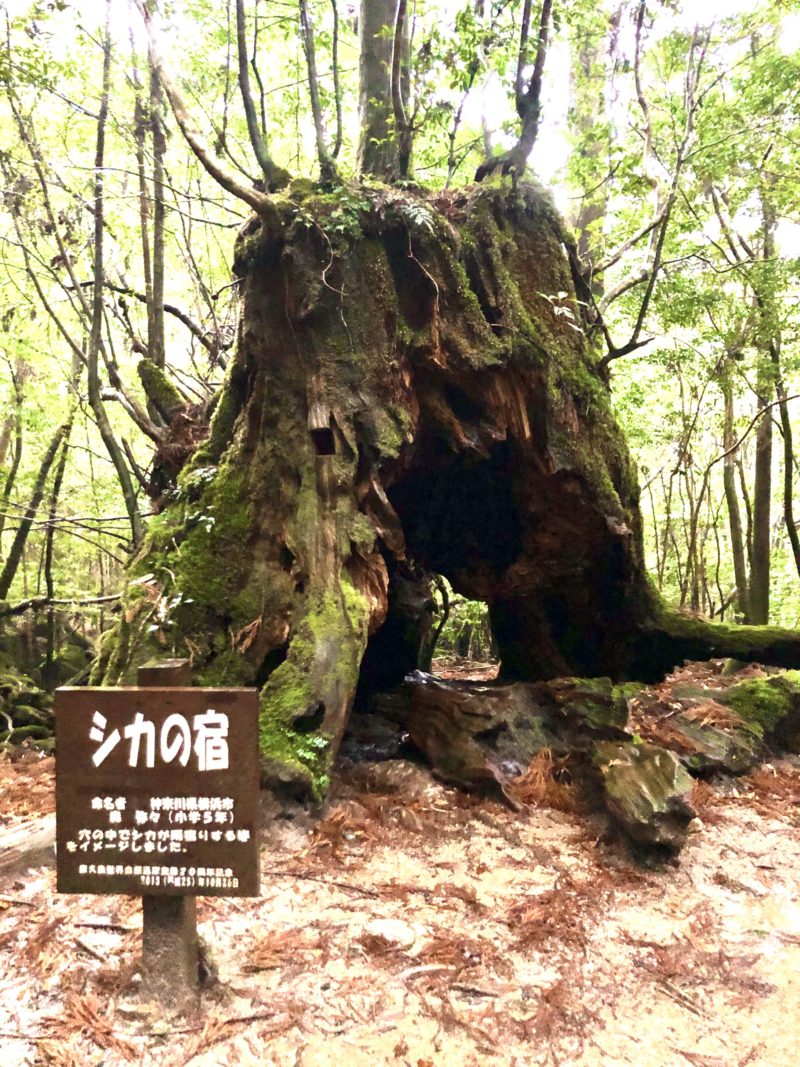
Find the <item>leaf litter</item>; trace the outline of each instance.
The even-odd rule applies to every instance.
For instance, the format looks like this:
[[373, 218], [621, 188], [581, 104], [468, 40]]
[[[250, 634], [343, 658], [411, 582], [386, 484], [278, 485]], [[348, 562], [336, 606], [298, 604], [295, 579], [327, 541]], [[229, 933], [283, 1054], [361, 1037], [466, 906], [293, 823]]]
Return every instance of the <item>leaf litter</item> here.
[[[31, 1065], [202, 1067], [263, 1063], [288, 1067], [474, 1065], [591, 1065], [793, 1067], [800, 1061], [796, 1016], [800, 993], [800, 773], [797, 762], [777, 761], [731, 783], [698, 782], [694, 790], [704, 829], [692, 838], [678, 861], [641, 866], [599, 818], [583, 814], [566, 765], [546, 753], [519, 783], [521, 812], [484, 797], [468, 796], [426, 777], [410, 798], [380, 785], [380, 775], [359, 771], [338, 780], [326, 816], [315, 824], [301, 813], [265, 820], [260, 899], [199, 899], [199, 927], [220, 977], [203, 992], [197, 1012], [173, 1020], [138, 997], [141, 906], [135, 898], [57, 896], [52, 865], [4, 874], [0, 882], [0, 1059], [4, 1067]], [[26, 818], [47, 811], [44, 787], [33, 802]]]

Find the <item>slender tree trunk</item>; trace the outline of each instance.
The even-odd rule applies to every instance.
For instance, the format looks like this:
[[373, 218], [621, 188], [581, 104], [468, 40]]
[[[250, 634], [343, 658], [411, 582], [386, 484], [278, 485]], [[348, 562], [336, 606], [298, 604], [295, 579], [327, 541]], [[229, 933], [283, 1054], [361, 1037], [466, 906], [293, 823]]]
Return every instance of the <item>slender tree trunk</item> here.
[[[150, 194], [147, 183], [146, 158], [148, 119], [148, 110], [143, 101], [143, 88], [139, 72], [134, 62], [132, 71], [135, 90], [134, 117], [134, 130], [139, 191], [139, 226], [142, 245], [142, 260], [148, 328], [147, 332], [148, 346], [148, 354], [152, 353], [152, 341], [155, 331], [153, 318], [154, 312], [152, 261], [150, 242]], [[133, 35], [131, 30], [131, 46], [133, 54]]]
[[[570, 221], [575, 234], [578, 257], [582, 267], [589, 272], [602, 254], [603, 221], [606, 213], [608, 183], [604, 179], [609, 164], [605, 117], [606, 38], [603, 33], [587, 31], [585, 36], [575, 44], [575, 53], [572, 60], [570, 84], [571, 93], [570, 122], [571, 132], [578, 138], [577, 158], [580, 162], [583, 190]], [[599, 278], [592, 286], [596, 296], [602, 296], [602, 282]]]
[[413, 142], [413, 120], [408, 111], [409, 104], [410, 68], [409, 46], [410, 42], [410, 24], [407, 0], [398, 0], [392, 50], [391, 85], [391, 95], [394, 125], [395, 156], [397, 177], [405, 180], [410, 174]]
[[796, 568], [800, 576], [800, 537], [794, 513], [793, 498], [794, 465], [793, 434], [786, 396], [786, 391], [782, 380], [778, 381], [778, 392], [781, 399], [779, 406], [783, 440], [784, 465], [783, 480], [783, 500], [784, 520], [793, 555]]
[[[3, 432], [2, 450], [0, 452], [0, 465], [4, 465], [10, 446], [11, 452], [11, 461], [3, 482], [2, 496], [0, 496], [0, 547], [7, 514], [21, 460], [23, 447], [23, 427], [22, 412], [24, 379], [27, 375], [27, 367], [20, 359], [14, 371], [12, 381], [15, 399], [15, 410], [7, 419]], [[13, 433], [13, 444], [11, 440]]]
[[[773, 417], [771, 409], [762, 416], [757, 432], [753, 509], [753, 554], [749, 598], [750, 612], [754, 623], [767, 624], [769, 616], [771, 533]], [[779, 352], [780, 346], [774, 297], [768, 280], [764, 288], [754, 285], [758, 322], [757, 347], [759, 362], [756, 380], [756, 390], [759, 406], [764, 407], [770, 403], [780, 378]], [[762, 187], [761, 196], [763, 247], [762, 253], [764, 262], [769, 265], [775, 256], [774, 232], [777, 219], [766, 189]]]
[[89, 401], [103, 441], [116, 471], [129, 519], [134, 544], [138, 544], [144, 532], [131, 476], [122, 450], [114, 434], [102, 399], [98, 364], [102, 338], [103, 310], [103, 243], [104, 221], [103, 182], [105, 131], [108, 113], [111, 51], [109, 24], [110, 0], [106, 12], [102, 93], [97, 128], [94, 192], [94, 278], [93, 297], [91, 309], [91, 327], [87, 356]]
[[8, 555], [0, 575], [0, 601], [6, 598], [21, 562], [29, 535], [39, 507], [44, 496], [46, 481], [53, 463], [63, 442], [70, 432], [75, 411], [71, 411], [67, 419], [56, 431], [45, 453], [40, 465], [28, 505], [18, 527]]
[[[733, 560], [738, 607], [744, 622], [751, 622], [748, 603], [747, 566], [745, 547], [736, 482], [735, 457], [733, 453], [725, 457], [723, 471], [724, 489], [728, 513], [732, 556]], [[733, 401], [732, 392], [729, 385], [723, 385], [725, 401], [724, 446], [726, 451], [731, 448], [735, 440], [733, 421]]]
[[152, 322], [152, 333], [149, 338], [149, 357], [158, 367], [163, 369], [165, 360], [164, 299], [165, 265], [165, 202], [164, 159], [166, 148], [162, 114], [162, 96], [160, 83], [155, 72], [151, 70], [150, 85], [150, 117], [152, 128], [153, 158], [153, 251], [152, 274], [152, 308], [148, 309]]
[[[70, 426], [64, 438], [52, 486], [49, 509], [49, 520], [45, 537], [44, 568], [45, 589], [48, 600], [53, 601], [55, 597], [55, 587], [53, 573], [53, 556], [55, 527], [58, 503], [65, 474], [69, 450], [69, 438]], [[45, 678], [51, 673], [56, 643], [56, 610], [51, 606], [47, 616], [47, 639], [45, 659]]]
[[303, 45], [306, 58], [310, 99], [315, 130], [318, 160], [320, 169], [320, 179], [327, 184], [332, 184], [337, 178], [336, 168], [328, 147], [322, 112], [317, 71], [314, 32], [313, 25], [307, 0], [300, 0], [300, 16]]
[[273, 190], [285, 184], [285, 175], [272, 159], [268, 150], [265, 133], [259, 122], [250, 82], [248, 54], [247, 50], [244, 0], [236, 0], [237, 40], [239, 83], [251, 144], [262, 172], [267, 189]]
[[394, 31], [398, 0], [361, 0], [359, 21], [360, 47], [359, 102], [360, 129], [357, 166], [359, 173], [384, 178], [392, 176], [395, 164], [395, 151], [391, 129], [392, 110], [390, 89]]
[[[761, 418], [756, 435], [756, 451], [754, 471], [753, 508], [753, 547], [748, 598], [750, 621], [755, 624], [767, 624], [769, 616], [772, 482], [772, 461], [773, 427], [771, 411], [767, 411]], [[764, 356], [758, 374], [757, 389], [758, 403], [762, 407], [768, 403], [773, 385], [771, 367], [766, 364]]]

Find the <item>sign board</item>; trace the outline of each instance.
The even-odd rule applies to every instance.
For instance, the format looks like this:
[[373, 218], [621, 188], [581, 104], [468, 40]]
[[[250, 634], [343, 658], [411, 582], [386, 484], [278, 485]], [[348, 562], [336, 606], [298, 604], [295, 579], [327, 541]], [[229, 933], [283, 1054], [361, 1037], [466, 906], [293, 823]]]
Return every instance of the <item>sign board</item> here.
[[66, 688], [56, 690], [56, 806], [57, 888], [59, 892], [146, 895], [258, 896], [259, 892], [258, 810], [259, 800], [258, 709], [256, 689], [148, 688]]

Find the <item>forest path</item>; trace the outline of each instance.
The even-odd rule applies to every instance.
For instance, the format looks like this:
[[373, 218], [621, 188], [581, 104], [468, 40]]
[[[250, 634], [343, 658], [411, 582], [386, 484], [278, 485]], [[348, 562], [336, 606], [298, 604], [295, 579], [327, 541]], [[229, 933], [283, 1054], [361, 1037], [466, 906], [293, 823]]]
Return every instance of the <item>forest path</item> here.
[[[173, 1024], [137, 1001], [135, 972], [141, 922], [139, 902], [133, 898], [57, 896], [52, 865], [0, 874], [0, 1063], [112, 1066], [131, 1062], [162, 1067], [274, 1064], [284, 1067], [375, 1067], [379, 1065], [636, 1065], [640, 1067], [794, 1067], [800, 1060], [800, 776], [795, 763], [777, 762], [718, 791], [705, 785], [698, 792], [704, 826], [676, 861], [650, 870], [636, 865], [621, 842], [606, 839], [603, 819], [542, 809], [515, 814], [497, 803], [440, 785], [423, 769], [400, 760], [354, 768], [339, 784], [323, 821], [266, 817], [261, 899], [200, 899], [199, 927], [213, 953], [221, 980], [204, 994], [202, 1015]], [[27, 758], [20, 764], [0, 763], [0, 811], [22, 806], [28, 832], [40, 825], [52, 803], [52, 761]]]

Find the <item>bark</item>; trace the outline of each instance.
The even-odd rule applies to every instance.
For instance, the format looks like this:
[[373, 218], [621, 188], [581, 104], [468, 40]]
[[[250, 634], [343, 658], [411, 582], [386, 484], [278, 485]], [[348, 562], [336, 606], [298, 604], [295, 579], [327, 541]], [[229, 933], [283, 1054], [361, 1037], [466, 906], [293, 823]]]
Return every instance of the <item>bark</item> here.
[[362, 0], [359, 19], [360, 54], [359, 71], [359, 106], [360, 128], [357, 167], [358, 173], [385, 179], [393, 175], [395, 166], [395, 151], [391, 130], [391, 69], [393, 50], [393, 34], [399, 0]]
[[103, 306], [104, 170], [105, 135], [108, 112], [111, 52], [111, 41], [109, 29], [110, 0], [106, 10], [106, 22], [103, 52], [102, 92], [97, 127], [94, 182], [93, 293], [90, 314], [91, 327], [86, 357], [88, 398], [102, 439], [116, 472], [130, 522], [133, 544], [137, 544], [143, 536], [143, 527], [132, 479], [124, 454], [114, 433], [102, 399], [99, 372], [99, 358], [102, 342]]
[[[767, 624], [769, 616], [772, 484], [772, 457], [773, 429], [772, 412], [768, 410], [761, 417], [756, 433], [756, 449], [754, 469], [753, 496], [753, 547], [748, 595], [749, 621], [756, 624]], [[762, 365], [758, 372], [757, 397], [759, 407], [763, 408], [768, 404], [773, 383], [771, 373], [762, 355]]]
[[0, 601], [6, 598], [23, 557], [24, 549], [39, 507], [43, 499], [48, 476], [53, 463], [64, 441], [68, 437], [74, 416], [74, 409], [63, 424], [58, 427], [51, 440], [40, 464], [28, 504], [18, 526], [7, 557], [0, 573]]
[[686, 656], [755, 655], [770, 662], [800, 663], [800, 637], [788, 632], [717, 626], [666, 612], [644, 571], [637, 477], [597, 368], [597, 355], [542, 294], [574, 291], [559, 219], [536, 189], [481, 186], [426, 199], [364, 186], [358, 220], [345, 235], [335, 226], [340, 199], [296, 183], [287, 202], [276, 201], [277, 221], [254, 217], [239, 235], [235, 257], [242, 302], [238, 344], [206, 438], [178, 475], [178, 496], [155, 521], [134, 564], [119, 621], [95, 664], [93, 680], [116, 684], [152, 655], [190, 655], [200, 684], [257, 684], [261, 689], [263, 774], [270, 784], [322, 795], [355, 695], [397, 683], [425, 652], [433, 618], [427, 575], [444, 575], [456, 592], [488, 603], [505, 679], [537, 680], [569, 675], [656, 679]]
[[[739, 611], [745, 622], [750, 622], [748, 603], [747, 565], [736, 481], [734, 452], [725, 456], [723, 471], [723, 482], [729, 520], [730, 539], [736, 586], [736, 597]], [[735, 440], [733, 426], [733, 399], [730, 386], [724, 386], [725, 416], [724, 441], [726, 451], [732, 448]]]

